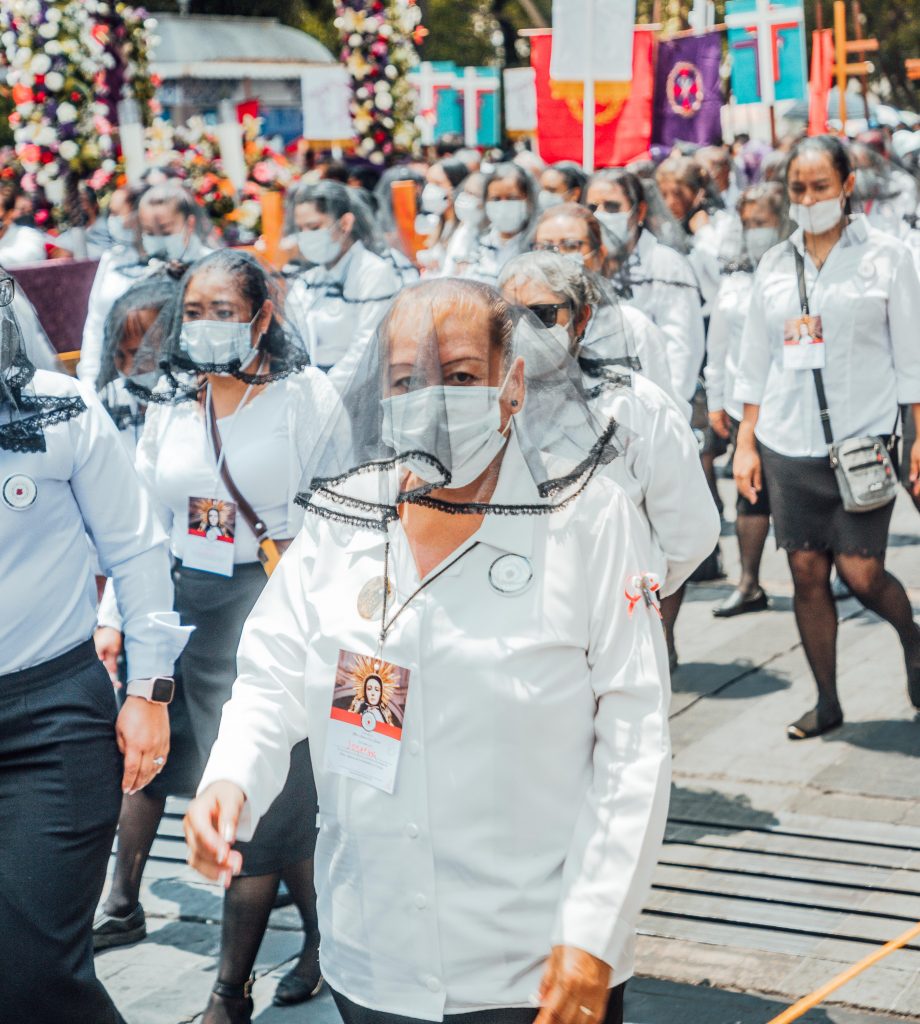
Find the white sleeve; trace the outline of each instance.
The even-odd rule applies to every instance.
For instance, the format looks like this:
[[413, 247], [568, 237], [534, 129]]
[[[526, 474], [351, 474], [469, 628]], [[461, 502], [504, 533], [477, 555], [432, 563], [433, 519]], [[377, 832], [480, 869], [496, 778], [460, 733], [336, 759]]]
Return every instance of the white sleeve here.
[[343, 390], [351, 378], [375, 332], [401, 286], [395, 271], [386, 262], [377, 271], [361, 279], [360, 294], [364, 300], [360, 303], [347, 353], [329, 370], [328, 377], [339, 392]]
[[631, 576], [645, 571], [651, 557], [647, 533], [639, 515], [623, 494], [619, 494], [603, 527], [597, 532], [594, 550], [585, 552], [586, 583], [593, 595], [607, 597], [596, 601], [591, 627], [588, 659], [596, 705], [592, 784], [580, 810], [564, 867], [561, 896], [551, 938], [552, 944], [579, 947], [610, 965], [614, 985], [625, 979], [639, 916], [648, 894], [664, 831], [669, 797], [670, 762], [668, 669], [662, 626], [656, 611], [640, 602], [630, 616], [624, 590]]
[[316, 547], [316, 520], [311, 515], [268, 582], [244, 626], [237, 657], [238, 676], [229, 701], [224, 705], [218, 737], [212, 748], [198, 791], [219, 780], [238, 784], [247, 797], [238, 830], [239, 839], [248, 840], [286, 781], [293, 746], [308, 735], [304, 671], [312, 628], [304, 592], [311, 576]]
[[102, 302], [102, 284], [111, 264], [111, 258], [104, 255], [95, 274], [89, 298], [86, 319], [84, 323], [80, 356], [76, 371], [79, 379], [95, 386], [101, 367], [101, 361], [105, 320], [109, 311]]
[[156, 469], [158, 460], [160, 432], [164, 425], [164, 419], [170, 414], [171, 406], [163, 406], [155, 402], [150, 402], [147, 407], [144, 426], [136, 451], [135, 464], [137, 473], [149, 496], [159, 520], [167, 534], [171, 532], [173, 515], [168, 505], [157, 500], [156, 485]]
[[654, 290], [655, 320], [665, 335], [667, 354], [672, 390], [681, 398], [689, 402], [693, 399], [705, 353], [705, 335], [700, 295], [691, 270], [685, 263], [685, 267], [666, 268], [686, 271], [674, 277], [684, 283], [669, 284], [657, 281]]
[[920, 283], [908, 249], [899, 247], [888, 299], [888, 319], [897, 383], [898, 402], [903, 405], [920, 403], [920, 352], [917, 345], [917, 330], [920, 323]]
[[649, 317], [636, 307], [631, 307], [624, 304], [622, 308], [627, 329], [631, 331], [635, 352], [641, 364], [641, 372], [667, 394], [678, 402], [683, 401], [673, 391], [668, 364], [667, 349], [667, 339], [664, 333]]
[[727, 397], [724, 393], [725, 377], [725, 368], [730, 346], [730, 326], [726, 308], [727, 290], [730, 286], [728, 278], [724, 283], [713, 306], [706, 342], [706, 360], [705, 377], [707, 401], [709, 412], [724, 410]]
[[114, 629], [122, 633], [124, 625], [118, 606], [112, 578], [107, 578], [97, 611], [97, 627], [101, 628], [105, 627]]
[[761, 267], [755, 276], [752, 298], [742, 335], [733, 397], [736, 402], [760, 406], [763, 400], [771, 364], [771, 355], [766, 315], [762, 300]]
[[74, 461], [70, 485], [105, 574], [113, 577], [115, 592], [124, 620], [125, 646], [129, 679], [172, 674], [174, 662], [184, 647], [191, 629], [181, 626], [173, 607], [173, 591], [166, 536], [157, 520], [149, 497], [138, 480], [115, 426], [88, 384], [79, 385], [88, 411], [73, 422], [76, 431]]

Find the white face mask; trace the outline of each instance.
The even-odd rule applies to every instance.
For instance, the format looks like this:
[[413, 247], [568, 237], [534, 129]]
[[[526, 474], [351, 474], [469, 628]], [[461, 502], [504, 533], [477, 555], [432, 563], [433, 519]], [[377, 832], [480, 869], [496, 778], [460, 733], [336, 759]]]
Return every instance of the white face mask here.
[[547, 210], [562, 204], [566, 201], [563, 196], [544, 189], [541, 189], [538, 195], [538, 206], [541, 211]]
[[[553, 327], [547, 329], [549, 334], [557, 341], [567, 356], [570, 352], [572, 337], [569, 331], [569, 325], [556, 323]], [[560, 360], [560, 365], [564, 364], [564, 360]]]
[[[476, 480], [488, 467], [506, 443], [506, 436], [499, 432], [501, 416], [499, 401], [501, 389], [482, 386], [445, 386], [437, 385], [382, 400], [383, 415], [382, 438], [397, 454], [412, 451], [431, 452], [433, 441], [445, 430], [449, 439], [451, 482], [445, 486], [451, 489], [462, 488]], [[438, 470], [427, 462], [409, 458], [404, 462], [416, 475], [429, 482], [436, 483], [440, 478]]]
[[202, 320], [191, 321], [181, 324], [180, 347], [192, 362], [200, 366], [213, 365], [227, 366], [239, 360], [241, 370], [250, 363], [257, 353], [252, 343], [252, 327], [259, 313], [249, 323]]
[[499, 200], [487, 201], [485, 205], [486, 216], [497, 232], [504, 234], [514, 234], [521, 230], [527, 221], [528, 217], [528, 210], [526, 200]]
[[630, 212], [609, 212], [598, 209], [594, 215], [608, 233], [615, 244], [621, 245], [627, 242], [630, 236]]
[[483, 207], [482, 202], [471, 193], [464, 192], [457, 196], [454, 205], [454, 211], [458, 221], [462, 223], [477, 223], [481, 221]]
[[313, 230], [298, 231], [297, 240], [299, 249], [305, 260], [316, 265], [328, 265], [334, 263], [339, 257], [342, 251], [342, 243], [334, 238], [332, 229], [327, 226]]
[[821, 235], [831, 230], [837, 226], [843, 217], [844, 196], [842, 195], [827, 200], [821, 201], [809, 206], [794, 203], [790, 204], [790, 217], [808, 234]]
[[758, 264], [767, 251], [779, 242], [779, 230], [768, 226], [745, 229], [743, 233], [745, 251], [755, 265]]
[[122, 218], [110, 215], [107, 219], [106, 223], [109, 235], [116, 244], [127, 246], [135, 246], [135, 234], [133, 230], [126, 226]]
[[449, 197], [447, 192], [443, 188], [431, 183], [427, 183], [423, 188], [420, 201], [422, 212], [428, 214], [439, 216], [443, 214], [449, 205]]
[[181, 260], [189, 246], [189, 239], [185, 231], [170, 235], [158, 236], [146, 234], [142, 235], [142, 245], [145, 252], [149, 257], [167, 260]]

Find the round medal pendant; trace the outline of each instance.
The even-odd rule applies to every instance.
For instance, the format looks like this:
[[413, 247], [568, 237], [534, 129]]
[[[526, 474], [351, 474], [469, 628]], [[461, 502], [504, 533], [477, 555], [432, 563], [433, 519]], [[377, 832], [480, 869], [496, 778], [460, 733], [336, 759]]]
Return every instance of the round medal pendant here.
[[386, 588], [386, 594], [388, 598], [392, 595], [392, 584], [382, 576], [367, 581], [360, 590], [357, 601], [357, 609], [361, 617], [367, 620], [371, 620], [379, 617], [382, 610], [384, 595], [384, 588]]
[[16, 511], [28, 509], [35, 501], [37, 496], [37, 486], [33, 479], [23, 474], [18, 474], [8, 477], [4, 482], [2, 488], [2, 498], [7, 507]]
[[363, 729], [368, 732], [374, 732], [377, 724], [377, 720], [374, 714], [369, 710], [364, 712], [361, 722]]
[[507, 595], [515, 595], [524, 592], [533, 580], [533, 566], [529, 559], [520, 555], [508, 554], [500, 557], [493, 562], [489, 571], [489, 580], [491, 585], [496, 592]]

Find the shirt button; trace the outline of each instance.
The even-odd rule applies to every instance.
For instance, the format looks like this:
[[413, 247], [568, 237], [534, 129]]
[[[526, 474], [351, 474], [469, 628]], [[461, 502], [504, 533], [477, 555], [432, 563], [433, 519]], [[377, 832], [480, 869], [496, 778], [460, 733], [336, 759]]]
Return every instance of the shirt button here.
[[410, 754], [416, 756], [420, 753], [420, 743], [416, 740], [411, 740], [408, 745], [408, 749]]
[[431, 976], [426, 981], [426, 986], [430, 992], [435, 993], [439, 992], [441, 989], [441, 984], [438, 978]]
[[420, 832], [419, 827], [414, 823], [409, 823], [406, 827], [406, 832], [409, 837], [413, 839], [418, 837]]
[[422, 893], [420, 893], [415, 896], [414, 901], [416, 908], [421, 910], [426, 908], [428, 904], [427, 897]]

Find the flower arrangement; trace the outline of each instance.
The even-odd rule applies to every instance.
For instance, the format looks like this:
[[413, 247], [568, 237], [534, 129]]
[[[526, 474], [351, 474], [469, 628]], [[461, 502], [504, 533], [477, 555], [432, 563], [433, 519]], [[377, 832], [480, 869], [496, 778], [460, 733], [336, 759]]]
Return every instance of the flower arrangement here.
[[358, 153], [374, 163], [383, 164], [400, 152], [411, 152], [417, 143], [415, 92], [407, 77], [409, 70], [418, 64], [416, 47], [428, 32], [421, 24], [421, 11], [415, 0], [337, 0], [335, 24], [343, 41], [341, 57], [352, 79], [351, 111], [356, 134], [359, 138]]
[[152, 115], [154, 80], [150, 77], [147, 54], [155, 24], [141, 8], [98, 0], [4, 0], [0, 8], [0, 64], [6, 67], [14, 108], [10, 117], [17, 156], [24, 171], [56, 206], [56, 221], [66, 223], [68, 215], [67, 190], [72, 194], [78, 180], [88, 180], [101, 171], [108, 181], [116, 171], [118, 156], [116, 106], [122, 98], [135, 97], [147, 122]]

